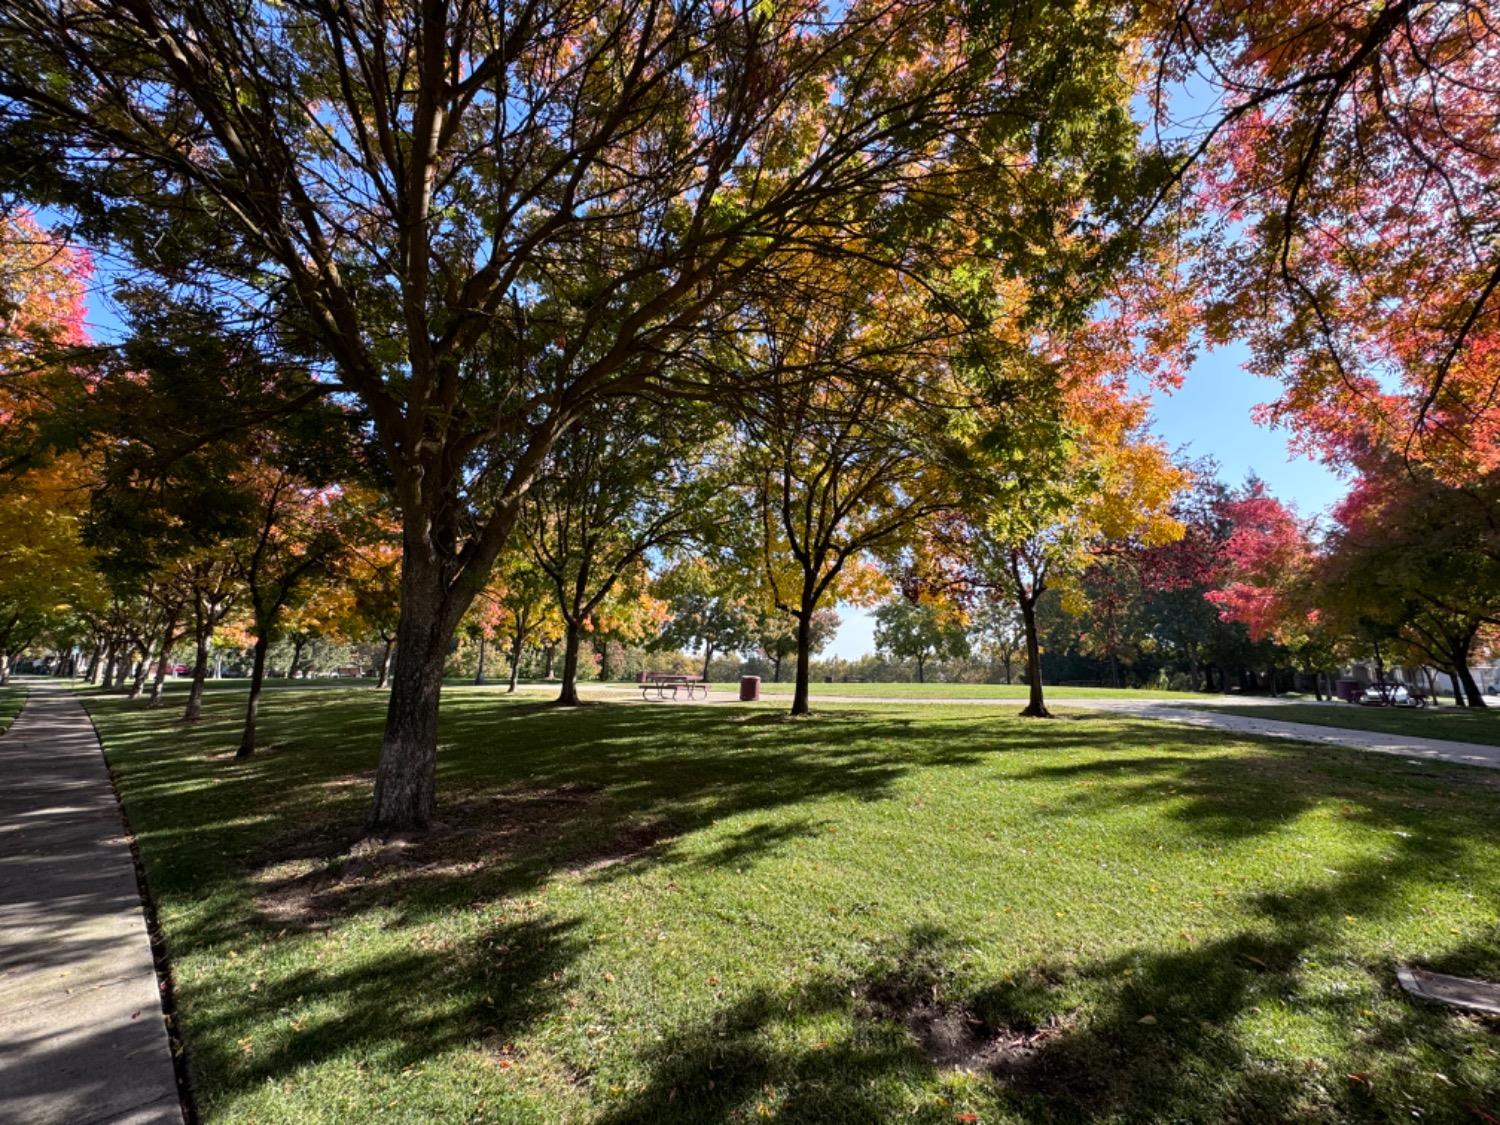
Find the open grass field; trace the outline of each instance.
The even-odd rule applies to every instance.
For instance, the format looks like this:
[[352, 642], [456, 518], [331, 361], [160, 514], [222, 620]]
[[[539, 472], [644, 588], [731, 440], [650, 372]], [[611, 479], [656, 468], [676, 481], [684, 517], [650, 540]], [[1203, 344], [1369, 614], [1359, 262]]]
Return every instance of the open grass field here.
[[271, 690], [262, 709], [268, 752], [246, 765], [232, 761], [241, 694], [227, 687], [209, 693], [206, 719], [194, 729], [114, 697], [89, 697], [157, 898], [198, 1107], [205, 1122], [622, 1122], [1413, 1121], [1480, 1122], [1500, 1116], [1500, 1035], [1480, 1020], [1408, 1001], [1393, 979], [1398, 962], [1500, 979], [1500, 775], [1085, 713], [1042, 724], [979, 708], [830, 705], [809, 721], [786, 720], [776, 707], [591, 705], [566, 712], [490, 690], [451, 689], [444, 702], [440, 831], [408, 843], [359, 843], [385, 701], [369, 689]]
[[27, 688], [22, 684], [13, 683], [0, 689], [0, 734], [4, 733], [19, 713], [24, 705], [27, 694]]
[[[814, 700], [820, 696], [931, 699], [1014, 699], [1024, 702], [1030, 692], [1026, 685], [897, 682], [889, 683], [831, 683], [815, 682], [810, 685], [810, 695]], [[1085, 687], [1047, 687], [1044, 692], [1048, 699], [1089, 698], [1105, 698], [1138, 700], [1156, 698], [1187, 699], [1190, 693]], [[794, 683], [763, 680], [761, 687], [763, 695], [790, 696], [794, 693]], [[738, 682], [714, 684], [718, 690], [738, 691]]]
[[1203, 709], [1264, 719], [1306, 723], [1343, 729], [1364, 730], [1390, 734], [1456, 740], [1488, 745], [1500, 745], [1500, 710], [1461, 709], [1450, 705], [1423, 709], [1367, 707], [1350, 704], [1296, 704], [1249, 706], [1220, 705], [1211, 701], [1203, 704]]

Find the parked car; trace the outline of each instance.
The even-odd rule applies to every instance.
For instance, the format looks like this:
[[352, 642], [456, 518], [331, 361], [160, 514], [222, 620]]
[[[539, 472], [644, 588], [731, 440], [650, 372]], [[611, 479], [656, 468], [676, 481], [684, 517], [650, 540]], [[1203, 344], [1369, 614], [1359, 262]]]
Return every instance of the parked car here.
[[1375, 706], [1418, 707], [1425, 705], [1425, 698], [1412, 694], [1404, 684], [1372, 684], [1364, 690], [1359, 701], [1361, 705]]

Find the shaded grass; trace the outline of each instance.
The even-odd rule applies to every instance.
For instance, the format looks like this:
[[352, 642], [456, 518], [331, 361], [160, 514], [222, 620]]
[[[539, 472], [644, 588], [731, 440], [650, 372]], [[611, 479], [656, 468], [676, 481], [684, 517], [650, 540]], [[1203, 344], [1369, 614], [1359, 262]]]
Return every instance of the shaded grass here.
[[1204, 704], [1202, 709], [1263, 719], [1296, 722], [1345, 729], [1363, 730], [1406, 736], [1435, 738], [1489, 745], [1500, 745], [1500, 712], [1490, 709], [1461, 709], [1453, 706], [1419, 709], [1368, 707], [1344, 703], [1322, 704], [1294, 704], [1239, 707], [1230, 705]]
[[[117, 698], [90, 698], [143, 853], [171, 956], [191, 1072], [206, 1121], [782, 1121], [1243, 1120], [1477, 1120], [1471, 1106], [1500, 1116], [1500, 1056], [1494, 1032], [1475, 1019], [1411, 1002], [1394, 986], [1393, 965], [1408, 960], [1459, 973], [1500, 977], [1500, 778], [1484, 773], [1092, 714], [1041, 723], [960, 707], [828, 706], [810, 721], [788, 720], [772, 707], [663, 708], [609, 702], [563, 711], [489, 690], [453, 689], [446, 695], [440, 757], [443, 831], [409, 845], [358, 846], [385, 698], [355, 689], [269, 692], [262, 715], [269, 752], [246, 765], [233, 763], [240, 694], [211, 691], [205, 721], [191, 729]], [[963, 1015], [1007, 1047], [993, 1074], [939, 1067], [902, 1004]]]

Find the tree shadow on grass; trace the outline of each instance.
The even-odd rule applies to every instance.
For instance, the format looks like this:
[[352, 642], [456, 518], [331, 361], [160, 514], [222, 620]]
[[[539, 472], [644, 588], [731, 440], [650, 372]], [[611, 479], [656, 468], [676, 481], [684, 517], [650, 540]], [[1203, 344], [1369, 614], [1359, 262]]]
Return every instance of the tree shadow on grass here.
[[[452, 1049], [487, 1045], [496, 1055], [559, 1004], [562, 978], [583, 944], [573, 921], [544, 918], [493, 922], [478, 937], [369, 958], [344, 958], [262, 981], [247, 980], [241, 995], [209, 994], [192, 1000], [183, 1024], [194, 1075], [209, 1077], [208, 1101], [341, 1057], [357, 1057], [361, 1062], [391, 1074]], [[258, 1027], [259, 1037], [242, 1034]], [[267, 1020], [281, 1014], [269, 1031]]]
[[[227, 907], [167, 923], [170, 949], [216, 953], [245, 941], [319, 940], [313, 931], [357, 920], [400, 929], [537, 889], [563, 871], [601, 882], [686, 858], [699, 867], [740, 867], [819, 830], [820, 822], [785, 810], [817, 799], [888, 800], [911, 770], [993, 763], [1005, 780], [1060, 782], [1054, 816], [1160, 801], [1198, 830], [1231, 838], [1276, 830], [1328, 798], [1348, 801], [1351, 815], [1396, 828], [1407, 824], [1403, 802], [1440, 802], [1447, 779], [1388, 783], [1394, 769], [1295, 746], [1224, 755], [1221, 735], [1141, 721], [1024, 722], [997, 716], [892, 714], [888, 708], [824, 711], [809, 722], [753, 726], [735, 709], [650, 709], [622, 703], [569, 712], [477, 696], [444, 709], [439, 785], [448, 829], [390, 855], [356, 853], [382, 721], [367, 692], [286, 692], [266, 711], [265, 731], [276, 753], [238, 764], [220, 757], [238, 735], [239, 696], [215, 692], [199, 727], [166, 730], [160, 715], [117, 700], [98, 704], [157, 897], [189, 904], [222, 897]], [[1347, 909], [1348, 885], [1262, 903], [1269, 930], [1179, 950], [1150, 949], [1080, 967], [1043, 965], [958, 998], [985, 1026], [1023, 1037], [1049, 1028], [1026, 1064], [996, 1079], [995, 1102], [1030, 1115], [1082, 1119], [1125, 1109], [1125, 1116], [1190, 1116], [1206, 1108], [1225, 1117], [1268, 1119], [1300, 1109], [1307, 1086], [1299, 1075], [1266, 1074], [1237, 1032], [1207, 1032], [1295, 982], [1298, 953], [1323, 940], [1328, 918]], [[579, 953], [568, 920], [508, 922], [488, 937], [424, 951], [418, 942], [363, 964], [341, 952], [326, 971], [299, 970], [237, 997], [183, 989], [194, 1069], [235, 1090], [356, 1049], [399, 1067], [448, 1045], [520, 1036], [551, 1008], [554, 980]], [[762, 990], [677, 1033], [651, 1058], [648, 1088], [614, 1109], [611, 1121], [712, 1120], [762, 1104], [786, 1120], [875, 1121], [897, 1101], [928, 1097], [934, 1066], [910, 1027], [869, 999], [889, 983], [889, 971], [857, 977], [819, 975], [793, 991]], [[313, 996], [337, 1007], [336, 1015], [236, 1056], [232, 1028]], [[1379, 867], [1361, 894], [1387, 896], [1403, 870], [1461, 860], [1454, 840], [1416, 834], [1398, 846], [1404, 865]], [[775, 813], [781, 820], [753, 821], [705, 853], [679, 852], [678, 840], [726, 818]], [[912, 934], [901, 965], [942, 944], [931, 934]], [[1180, 1016], [1174, 1000], [1198, 994], [1198, 1016]], [[276, 917], [264, 899], [289, 896], [292, 916]], [[1156, 1024], [1140, 1024], [1142, 1003], [1161, 1008]], [[1066, 760], [1033, 765], [1047, 751]], [[1480, 823], [1458, 818], [1456, 834]]]
[[[1003, 1117], [1037, 1121], [1474, 1121], [1500, 1104], [1500, 1069], [1482, 1021], [1408, 1000], [1396, 990], [1391, 965], [1353, 962], [1337, 930], [1342, 912], [1380, 910], [1401, 878], [1384, 863], [1373, 863], [1267, 904], [1264, 924], [1201, 942], [1158, 943], [1079, 963], [1038, 962], [989, 985], [968, 979], [961, 936], [938, 929], [914, 930], [858, 973], [820, 973], [794, 988], [753, 990], [712, 1015], [671, 1032], [650, 1057], [648, 1079], [602, 1118], [608, 1125], [769, 1119], [791, 1122], [877, 1122], [894, 1118], [935, 1123]], [[1384, 1001], [1377, 1015], [1365, 990], [1326, 986], [1316, 976], [1319, 962], [1374, 977]], [[1290, 1010], [1321, 1046], [1299, 1052], [1268, 1047], [1282, 1042], [1279, 1012]], [[1457, 952], [1459, 963], [1490, 964], [1497, 950], [1482, 944]], [[1406, 878], [1426, 868], [1412, 853], [1399, 864]]]

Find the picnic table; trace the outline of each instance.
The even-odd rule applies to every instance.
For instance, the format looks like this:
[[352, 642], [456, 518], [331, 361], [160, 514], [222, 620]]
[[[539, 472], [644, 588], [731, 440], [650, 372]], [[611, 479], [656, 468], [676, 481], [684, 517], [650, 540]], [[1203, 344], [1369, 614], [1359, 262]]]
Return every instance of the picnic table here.
[[639, 681], [643, 699], [648, 701], [652, 699], [663, 701], [669, 699], [667, 692], [670, 688], [670, 699], [677, 700], [680, 691], [685, 693], [687, 699], [706, 699], [708, 694], [708, 685], [701, 676], [672, 673], [643, 672]]

